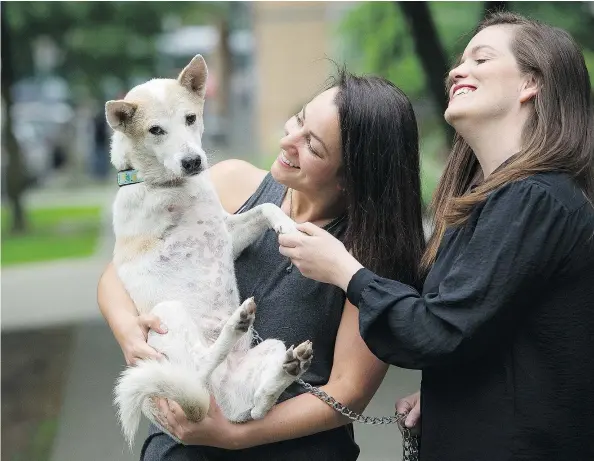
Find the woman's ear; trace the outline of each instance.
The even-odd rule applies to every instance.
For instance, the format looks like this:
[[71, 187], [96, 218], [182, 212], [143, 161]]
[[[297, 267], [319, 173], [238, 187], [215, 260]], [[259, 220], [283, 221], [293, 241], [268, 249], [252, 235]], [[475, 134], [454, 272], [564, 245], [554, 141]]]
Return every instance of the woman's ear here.
[[531, 74], [527, 76], [527, 77], [520, 92], [520, 102], [524, 103], [531, 100], [535, 98], [538, 93], [539, 89], [539, 84], [538, 80], [534, 77], [535, 76]]

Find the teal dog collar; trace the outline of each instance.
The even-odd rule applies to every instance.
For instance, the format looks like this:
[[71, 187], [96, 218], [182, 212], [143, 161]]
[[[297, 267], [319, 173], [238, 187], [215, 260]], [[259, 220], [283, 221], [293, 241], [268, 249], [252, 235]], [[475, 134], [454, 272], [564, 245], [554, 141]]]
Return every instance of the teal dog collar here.
[[138, 178], [138, 171], [133, 169], [129, 169], [127, 170], [119, 171], [117, 177], [118, 184], [120, 187], [128, 185], [135, 184], [143, 182], [143, 180]]

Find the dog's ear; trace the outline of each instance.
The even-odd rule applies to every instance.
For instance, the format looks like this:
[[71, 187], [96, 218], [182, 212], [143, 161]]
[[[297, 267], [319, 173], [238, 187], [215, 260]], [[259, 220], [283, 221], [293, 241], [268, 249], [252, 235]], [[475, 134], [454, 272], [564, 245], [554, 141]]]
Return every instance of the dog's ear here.
[[[106, 102], [105, 109], [106, 117], [110, 127], [116, 131], [122, 132], [126, 131], [126, 127], [132, 119], [137, 109], [137, 105], [132, 103], [120, 100]], [[112, 146], [111, 153], [111, 163], [119, 170], [124, 170], [130, 168], [126, 159], [125, 151]]]
[[204, 58], [200, 55], [196, 55], [187, 66], [183, 69], [178, 78], [179, 83], [190, 91], [197, 94], [200, 98], [204, 98], [206, 93], [206, 85], [208, 73], [207, 67]]
[[118, 100], [114, 101], [107, 101], [105, 106], [106, 118], [111, 128], [117, 131], [124, 131], [127, 125], [131, 120], [137, 109], [137, 105], [123, 100]]

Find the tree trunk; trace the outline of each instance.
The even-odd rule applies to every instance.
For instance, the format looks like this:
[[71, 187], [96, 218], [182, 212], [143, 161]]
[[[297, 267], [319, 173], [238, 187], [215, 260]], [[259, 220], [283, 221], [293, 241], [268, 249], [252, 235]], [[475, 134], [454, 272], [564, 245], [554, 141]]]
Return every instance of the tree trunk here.
[[2, 58], [1, 79], [1, 95], [5, 105], [3, 143], [6, 152], [4, 156], [7, 161], [5, 180], [7, 187], [7, 193], [12, 213], [12, 225], [11, 232], [16, 233], [22, 233], [26, 231], [27, 225], [24, 208], [22, 203], [23, 195], [26, 185], [24, 166], [22, 156], [16, 139], [13, 132], [13, 126], [11, 112], [13, 102], [11, 91], [14, 80], [12, 65], [10, 42], [10, 32], [6, 18], [6, 2], [2, 2], [0, 6], [1, 36], [1, 54]]
[[220, 85], [219, 89], [220, 111], [220, 115], [226, 118], [229, 116], [229, 110], [231, 89], [232, 59], [230, 47], [230, 33], [229, 22], [227, 18], [224, 17], [219, 20], [219, 33], [220, 37], [219, 48], [220, 64], [219, 79]]
[[484, 5], [483, 17], [486, 17], [489, 12], [502, 11], [506, 11], [508, 8], [508, 3], [510, 2], [504, 1], [486, 1], [485, 0]]
[[[429, 89], [439, 109], [441, 117], [447, 108], [447, 98], [444, 81], [449, 70], [445, 53], [438, 35], [427, 2], [407, 2], [396, 2], [400, 7], [409, 25], [415, 45], [415, 49], [427, 77]], [[454, 134], [454, 129], [442, 119], [442, 126], [447, 137], [447, 143], [451, 144]]]

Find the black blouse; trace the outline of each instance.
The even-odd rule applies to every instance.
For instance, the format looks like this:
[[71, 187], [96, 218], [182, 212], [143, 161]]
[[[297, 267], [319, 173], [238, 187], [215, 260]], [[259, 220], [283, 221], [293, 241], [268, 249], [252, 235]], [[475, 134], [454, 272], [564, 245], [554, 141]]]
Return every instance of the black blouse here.
[[384, 361], [402, 367], [422, 370], [422, 442], [421, 457], [422, 461], [594, 460], [594, 209], [582, 192], [567, 175], [549, 172], [506, 185], [493, 192], [484, 203], [476, 207], [465, 225], [447, 230], [421, 294], [408, 285], [382, 278], [363, 268], [351, 280], [347, 293], [349, 300], [360, 309], [360, 333], [371, 351]]

